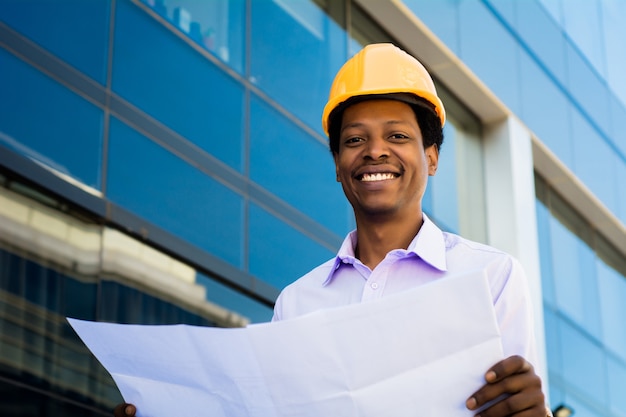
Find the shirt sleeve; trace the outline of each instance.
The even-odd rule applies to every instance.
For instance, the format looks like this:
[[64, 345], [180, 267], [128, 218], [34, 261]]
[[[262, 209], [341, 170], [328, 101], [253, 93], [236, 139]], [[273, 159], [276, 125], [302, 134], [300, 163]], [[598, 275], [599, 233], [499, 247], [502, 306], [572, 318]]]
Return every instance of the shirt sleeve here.
[[536, 367], [538, 366], [536, 340], [534, 332], [534, 322], [532, 304], [526, 275], [520, 263], [515, 258], [510, 258], [508, 265], [503, 271], [503, 286], [494, 303], [498, 324], [500, 328], [503, 348], [505, 357], [520, 355]]

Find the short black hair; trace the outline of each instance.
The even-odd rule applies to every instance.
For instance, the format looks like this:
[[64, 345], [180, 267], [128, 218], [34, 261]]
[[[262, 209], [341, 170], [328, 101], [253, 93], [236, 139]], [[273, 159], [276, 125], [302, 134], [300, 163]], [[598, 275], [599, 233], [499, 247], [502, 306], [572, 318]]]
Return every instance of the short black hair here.
[[424, 150], [434, 144], [438, 152], [442, 146], [444, 137], [440, 119], [435, 110], [434, 106], [428, 101], [420, 97], [407, 93], [398, 93], [396, 94], [385, 94], [354, 96], [339, 104], [329, 115], [329, 147], [332, 154], [338, 154], [339, 150], [339, 139], [343, 115], [344, 111], [350, 106], [360, 102], [376, 99], [389, 99], [404, 102], [411, 106], [415, 114], [422, 135]]

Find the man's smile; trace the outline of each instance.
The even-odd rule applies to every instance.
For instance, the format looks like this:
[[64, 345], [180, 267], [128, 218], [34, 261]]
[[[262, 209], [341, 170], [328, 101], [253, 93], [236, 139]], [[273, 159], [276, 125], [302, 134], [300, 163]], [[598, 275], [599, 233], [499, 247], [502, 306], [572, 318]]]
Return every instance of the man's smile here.
[[367, 182], [382, 181], [394, 179], [400, 175], [394, 173], [386, 172], [380, 172], [378, 173], [365, 173], [356, 177], [360, 181]]

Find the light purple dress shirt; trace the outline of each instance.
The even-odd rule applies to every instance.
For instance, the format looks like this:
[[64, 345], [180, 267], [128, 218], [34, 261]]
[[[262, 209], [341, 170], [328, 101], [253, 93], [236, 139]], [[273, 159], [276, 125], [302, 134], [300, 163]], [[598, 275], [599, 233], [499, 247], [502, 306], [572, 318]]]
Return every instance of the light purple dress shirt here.
[[500, 329], [505, 357], [518, 354], [536, 366], [536, 349], [531, 305], [526, 277], [520, 263], [510, 255], [489, 246], [468, 240], [454, 234], [443, 232], [424, 214], [424, 223], [407, 249], [392, 250], [373, 271], [356, 258], [354, 252], [357, 238], [356, 231], [351, 232], [345, 239], [336, 257], [317, 267], [285, 288], [281, 293], [275, 305], [273, 321], [289, 319], [321, 309], [369, 301], [414, 288], [429, 282], [462, 272], [485, 270], [498, 323]]

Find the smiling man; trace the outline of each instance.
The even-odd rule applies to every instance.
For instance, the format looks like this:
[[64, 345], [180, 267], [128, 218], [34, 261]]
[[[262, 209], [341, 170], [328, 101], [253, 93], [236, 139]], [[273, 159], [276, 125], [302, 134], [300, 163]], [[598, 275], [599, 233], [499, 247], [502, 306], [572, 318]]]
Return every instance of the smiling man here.
[[475, 411], [489, 402], [495, 402], [479, 413], [481, 417], [510, 416], [527, 417], [551, 415], [546, 407], [540, 379], [534, 370], [536, 351], [530, 303], [526, 279], [520, 264], [507, 253], [440, 230], [423, 212], [422, 201], [429, 177], [436, 174], [445, 120], [445, 110], [428, 72], [418, 61], [392, 44], [373, 44], [367, 46], [343, 65], [334, 80], [322, 122], [335, 163], [337, 179], [353, 208], [357, 228], [346, 237], [336, 257], [316, 268], [284, 289], [275, 304], [274, 320], [283, 320], [321, 309], [377, 299], [466, 271], [481, 270], [486, 272], [506, 358], [485, 372], [485, 386], [469, 396], [466, 406]]

